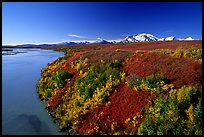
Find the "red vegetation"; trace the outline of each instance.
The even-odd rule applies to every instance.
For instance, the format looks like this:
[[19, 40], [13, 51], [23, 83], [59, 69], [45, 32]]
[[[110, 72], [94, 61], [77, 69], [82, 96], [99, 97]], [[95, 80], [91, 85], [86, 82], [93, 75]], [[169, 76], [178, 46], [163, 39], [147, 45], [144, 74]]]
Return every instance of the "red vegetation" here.
[[[185, 48], [197, 47], [201, 49], [201, 41], [173, 41], [171, 42], [151, 42], [135, 43], [124, 45], [92, 45], [92, 47], [86, 46], [81, 47], [86, 51], [89, 51], [87, 55], [89, 62], [94, 63], [103, 60], [109, 62], [116, 59], [121, 61], [128, 56], [136, 52], [134, 50], [143, 50], [144, 54], [138, 54], [126, 60], [123, 68], [122, 69], [126, 74], [127, 76], [131, 74], [136, 74], [142, 76], [146, 76], [157, 73], [164, 74], [176, 88], [186, 85], [197, 83], [201, 83], [202, 79], [201, 77], [202, 65], [189, 59], [179, 58], [175, 58], [170, 56], [162, 55], [154, 53], [144, 52], [146, 51], [154, 49], [175, 49], [182, 45], [184, 49]], [[156, 99], [157, 95], [152, 95], [148, 92], [134, 91], [124, 83], [121, 83], [110, 97], [110, 105], [105, 104], [100, 106], [96, 109], [92, 111], [85, 115], [81, 116], [79, 122], [76, 126], [77, 131], [78, 131], [82, 134], [112, 134], [118, 131], [128, 131], [135, 134], [138, 128], [143, 119], [137, 119], [138, 123], [136, 125], [137, 129], [131, 123], [125, 123], [126, 120], [135, 116], [138, 112], [140, 113], [148, 103], [151, 99], [152, 100]], [[110, 128], [114, 125], [114, 131]], [[120, 49], [120, 52], [116, 52], [117, 49]], [[91, 48], [95, 48], [93, 49], [91, 53]]]
[[[136, 51], [134, 50], [146, 50], [163, 49], [171, 49], [173, 50], [181, 46], [185, 49], [192, 48], [192, 47], [197, 48], [202, 48], [202, 42], [201, 40], [185, 41], [178, 41], [174, 40], [176, 41], [163, 41], [145, 42], [138, 42], [126, 44], [90, 44], [83, 46], [85, 45], [73, 45], [69, 46], [69, 48], [78, 49], [89, 52], [104, 51], [108, 52], [112, 51], [116, 51], [117, 49], [121, 49], [121, 51], [127, 51], [133, 53]], [[66, 47], [65, 45], [64, 47]]]
[[142, 54], [137, 54], [131, 58], [127, 59], [125, 64], [123, 68], [127, 75], [134, 74], [141, 76], [147, 76], [153, 74], [159, 73], [162, 74], [167, 77], [173, 85], [177, 88], [178, 88], [184, 85], [189, 85], [199, 83], [203, 82], [202, 81], [202, 64], [191, 60], [190, 59], [178, 58], [173, 57], [164, 55], [160, 55], [156, 53], [146, 53]]
[[[109, 105], [103, 105], [99, 106], [99, 108], [93, 111], [86, 115], [82, 116], [79, 122], [76, 127], [80, 133], [87, 134], [89, 130], [94, 129], [95, 126], [99, 127], [100, 131], [100, 133], [104, 134], [108, 134], [113, 133], [113, 131], [111, 131], [111, 124], [115, 125], [114, 126], [114, 132], [120, 131], [124, 131], [131, 128], [136, 129], [125, 123], [126, 119], [134, 117], [137, 113], [137, 112], [141, 113], [141, 111], [149, 101], [151, 97], [150, 93], [146, 92], [141, 92], [132, 90], [131, 88], [124, 83], [121, 83], [116, 89], [112, 95], [111, 94], [110, 100], [111, 104]], [[137, 125], [137, 128], [142, 121], [142, 120], [140, 120]], [[98, 130], [93, 131], [96, 133], [97, 131]]]
[[107, 63], [110, 63], [116, 60], [120, 62], [121, 60], [121, 62], [125, 60], [126, 58], [132, 56], [130, 55], [134, 54], [126, 51], [121, 51], [123, 52], [119, 51], [120, 52], [114, 51], [97, 51], [93, 52], [87, 52], [85, 55], [86, 58], [88, 58], [88, 62], [86, 63], [90, 64], [101, 63], [101, 61], [103, 61]]
[[65, 68], [67, 70], [71, 73], [76, 71], [76, 70], [70, 67], [69, 64], [79, 57], [79, 56], [83, 54], [85, 52], [75, 52], [73, 55], [64, 62], [59, 65], [53, 70], [52, 70], [51, 74], [55, 72], [56, 71], [61, 68]]
[[[59, 94], [55, 96], [50, 98], [48, 104], [53, 107], [60, 103], [63, 94], [74, 82], [79, 73], [68, 65], [82, 54], [86, 53], [85, 55], [88, 59], [89, 64], [105, 61], [106, 62], [112, 62], [115, 60], [123, 62], [122, 70], [126, 73], [126, 77], [127, 76], [134, 74], [141, 76], [146, 76], [157, 73], [162, 74], [168, 78], [169, 82], [173, 84], [175, 88], [179, 88], [184, 85], [192, 85], [198, 83], [202, 84], [202, 62], [200, 63], [187, 58], [177, 58], [170, 56], [156, 53], [148, 52], [155, 49], [170, 49], [174, 50], [181, 46], [185, 49], [195, 47], [202, 48], [202, 41], [164, 41], [160, 42], [159, 41], [155, 42], [145, 42], [133, 43], [122, 45], [118, 44], [114, 45], [106, 44], [108, 45], [93, 44], [87, 45], [69, 46], [69, 48], [79, 48], [80, 50], [86, 52], [76, 52], [66, 61], [58, 65], [52, 72], [52, 73], [61, 68], [63, 68], [74, 74], [70, 82], [66, 84], [64, 88], [59, 90]], [[149, 102], [151, 100], [155, 100], [157, 96], [148, 92], [132, 90], [128, 85], [122, 82], [111, 95], [109, 98], [109, 103], [105, 103], [97, 108], [91, 111], [85, 115], [80, 115], [78, 122], [75, 127], [77, 131], [83, 134], [112, 134], [118, 131], [122, 134], [124, 134], [123, 130], [124, 131], [134, 133], [136, 133], [138, 128], [144, 119], [142, 118], [137, 118], [137, 123], [135, 126], [131, 123], [125, 122], [128, 118], [132, 118], [139, 113], [141, 113], [144, 108]], [[144, 53], [138, 53], [134, 55], [136, 50], [144, 51]]]
[[57, 95], [51, 97], [48, 102], [48, 105], [52, 107], [56, 107], [60, 102], [61, 104], [62, 98], [65, 92], [67, 92], [67, 89], [73, 85], [75, 81], [76, 77], [78, 77], [79, 73], [77, 72], [75, 73], [74, 73], [73, 77], [72, 77], [70, 82], [67, 83], [63, 89], [58, 89]]
[[157, 41], [153, 42], [140, 42], [132, 43], [124, 45], [117, 46], [115, 45], [116, 46], [111, 46], [105, 49], [111, 51], [113, 50], [120, 49], [123, 51], [135, 52], [135, 50], [146, 50], [163, 49], [170, 49], [174, 50], [181, 46], [185, 49], [192, 48], [192, 47], [197, 48], [202, 48], [202, 41]]
[[52, 73], [56, 71], [61, 68], [63, 68], [67, 70], [71, 73], [73, 73], [73, 77], [69, 80], [71, 81], [67, 83], [63, 89], [58, 89], [57, 95], [53, 96], [49, 99], [48, 104], [49, 106], [54, 107], [58, 105], [60, 102], [61, 104], [62, 98], [62, 97], [68, 88], [69, 87], [73, 85], [75, 80], [75, 79], [79, 74], [76, 69], [75, 69], [71, 67], [70, 67], [69, 63], [70, 63], [76, 59], [82, 54], [84, 53], [82, 52], [75, 52], [73, 56], [66, 60], [67, 61], [57, 66], [58, 67], [53, 70], [52, 70], [51, 74]]
[[48, 104], [49, 106], [54, 107], [58, 105], [62, 100], [62, 98], [57, 96], [53, 96], [49, 99]]

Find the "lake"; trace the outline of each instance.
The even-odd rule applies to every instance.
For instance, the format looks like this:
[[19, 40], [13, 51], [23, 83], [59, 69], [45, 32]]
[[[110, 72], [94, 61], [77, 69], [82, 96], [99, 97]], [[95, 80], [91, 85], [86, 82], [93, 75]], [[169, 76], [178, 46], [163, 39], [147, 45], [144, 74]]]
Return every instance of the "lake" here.
[[54, 123], [51, 117], [44, 108], [45, 108], [44, 104], [40, 100], [36, 91], [36, 85], [39, 79], [40, 79], [40, 75], [41, 71], [46, 64], [56, 59], [60, 56], [64, 55], [64, 53], [50, 50], [35, 49], [12, 49], [12, 51], [2, 51], [2, 134], [5, 135], [63, 135], [64, 133], [59, 132], [59, 128], [57, 124]]

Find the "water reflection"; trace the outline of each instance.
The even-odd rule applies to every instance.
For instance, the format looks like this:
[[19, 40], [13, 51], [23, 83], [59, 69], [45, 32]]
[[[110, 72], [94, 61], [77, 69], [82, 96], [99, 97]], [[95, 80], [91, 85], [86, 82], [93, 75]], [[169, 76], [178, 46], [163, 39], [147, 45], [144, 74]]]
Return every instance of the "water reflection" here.
[[16, 123], [21, 123], [22, 128], [23, 127], [30, 126], [36, 134], [43, 134], [45, 133], [50, 135], [50, 130], [48, 126], [45, 122], [41, 121], [37, 115], [19, 114], [21, 115], [19, 115], [14, 119]]

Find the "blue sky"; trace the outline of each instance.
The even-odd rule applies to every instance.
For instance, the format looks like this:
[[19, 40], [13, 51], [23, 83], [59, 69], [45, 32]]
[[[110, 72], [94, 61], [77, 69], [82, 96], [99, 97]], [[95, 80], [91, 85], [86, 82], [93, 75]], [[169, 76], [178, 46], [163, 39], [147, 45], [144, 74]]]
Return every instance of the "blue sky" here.
[[39, 43], [52, 43], [64, 41], [71, 41], [94, 40], [98, 38], [106, 39], [108, 40], [121, 39], [128, 35], [131, 35], [141, 33], [149, 33], [159, 38], [170, 36], [175, 36], [178, 38], [185, 38], [190, 36], [195, 39], [202, 39], [202, 3], [200, 2], [147, 2], [94, 2], [2, 2], [2, 43], [5, 44]]

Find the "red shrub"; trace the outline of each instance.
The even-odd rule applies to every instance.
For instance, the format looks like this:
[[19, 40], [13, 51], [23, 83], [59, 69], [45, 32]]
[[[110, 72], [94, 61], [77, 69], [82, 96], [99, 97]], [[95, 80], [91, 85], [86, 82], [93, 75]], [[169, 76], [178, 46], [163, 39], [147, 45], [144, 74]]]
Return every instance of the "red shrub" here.
[[111, 125], [114, 124], [114, 132], [120, 131], [123, 131], [129, 128], [125, 122], [126, 119], [131, 118], [135, 116], [137, 112], [141, 112], [141, 111], [149, 101], [151, 96], [150, 93], [144, 92], [135, 91], [133, 90], [124, 83], [121, 83], [114, 92], [111, 96], [110, 99], [111, 105], [103, 105], [99, 106], [99, 108], [93, 111], [86, 115], [82, 116], [81, 117], [80, 121], [77, 125], [76, 127], [80, 133], [87, 134], [87, 131], [94, 127], [90, 125], [95, 125], [99, 127], [101, 133], [106, 134], [112, 134], [113, 132], [112, 130], [111, 132]]
[[152, 74], [159, 73], [165, 75], [176, 88], [178, 88], [184, 85], [189, 85], [199, 83], [203, 82], [202, 81], [202, 64], [193, 61], [189, 59], [170, 57], [172, 56], [160, 55], [156, 53], [145, 53], [143, 54], [138, 54], [126, 60], [126, 62], [123, 68], [127, 75], [134, 74], [142, 76], [147, 76]]
[[85, 52], [76, 52], [72, 55], [73, 56], [69, 58], [64, 62], [59, 64], [56, 68], [51, 71], [51, 74], [55, 72], [61, 68], [63, 68], [70, 69], [70, 73], [71, 72], [75, 71], [68, 66], [68, 65], [76, 59], [82, 54]]
[[54, 107], [58, 105], [62, 100], [62, 98], [57, 96], [54, 96], [50, 98], [48, 102], [48, 105], [52, 107]]

